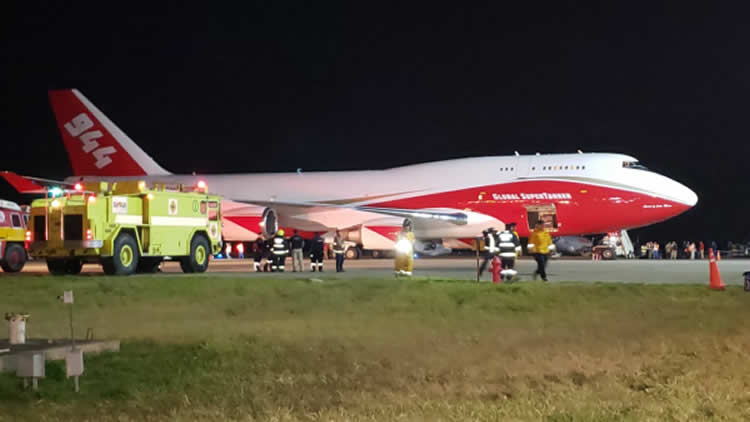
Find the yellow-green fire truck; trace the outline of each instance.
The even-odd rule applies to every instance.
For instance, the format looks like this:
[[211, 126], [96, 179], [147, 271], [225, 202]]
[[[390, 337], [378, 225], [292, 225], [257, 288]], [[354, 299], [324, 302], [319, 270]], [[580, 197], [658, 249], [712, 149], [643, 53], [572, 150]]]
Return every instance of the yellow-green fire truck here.
[[100, 263], [106, 274], [127, 275], [137, 272], [156, 272], [164, 259], [179, 260], [184, 273], [203, 272], [207, 269], [210, 256], [221, 251], [221, 228], [220, 197], [205, 193], [205, 185], [198, 189], [157, 185], [149, 187], [142, 181], [126, 181], [108, 184], [103, 182], [96, 183], [76, 184], [75, 189], [57, 197], [34, 200], [31, 205], [29, 254], [35, 258], [45, 258], [50, 273], [58, 275], [80, 273], [83, 263]]

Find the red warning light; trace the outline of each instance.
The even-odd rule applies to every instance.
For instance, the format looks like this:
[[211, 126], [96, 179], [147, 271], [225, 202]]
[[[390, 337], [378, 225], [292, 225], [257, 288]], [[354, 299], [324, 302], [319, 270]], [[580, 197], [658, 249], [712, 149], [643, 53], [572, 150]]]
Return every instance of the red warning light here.
[[206, 182], [203, 180], [199, 180], [197, 184], [197, 187], [202, 190], [205, 190], [207, 187]]
[[74, 190], [79, 192], [83, 190], [83, 185], [80, 183], [76, 183], [74, 186]]

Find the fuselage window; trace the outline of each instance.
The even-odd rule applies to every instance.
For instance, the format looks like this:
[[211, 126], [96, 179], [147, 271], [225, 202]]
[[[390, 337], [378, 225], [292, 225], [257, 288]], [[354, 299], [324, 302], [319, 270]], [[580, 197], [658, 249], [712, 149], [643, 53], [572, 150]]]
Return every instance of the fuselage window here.
[[639, 162], [635, 161], [624, 161], [622, 166], [625, 168], [643, 170], [648, 170], [648, 168], [643, 165]]

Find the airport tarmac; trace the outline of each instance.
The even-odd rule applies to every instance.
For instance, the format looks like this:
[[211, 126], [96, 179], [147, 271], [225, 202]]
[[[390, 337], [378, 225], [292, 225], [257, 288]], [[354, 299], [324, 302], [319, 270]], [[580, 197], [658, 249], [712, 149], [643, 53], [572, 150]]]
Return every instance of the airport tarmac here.
[[[619, 282], [680, 284], [707, 284], [709, 276], [709, 264], [707, 260], [657, 260], [633, 260], [595, 261], [576, 259], [550, 260], [548, 267], [549, 280], [553, 282], [571, 281], [590, 282]], [[271, 276], [282, 278], [298, 278], [302, 275], [307, 278], [318, 277], [335, 278], [383, 277], [392, 275], [393, 267], [393, 259], [374, 259], [346, 260], [344, 274], [333, 271], [335, 264], [333, 260], [325, 261], [325, 270], [323, 274], [309, 272], [309, 261], [306, 262], [304, 273], [291, 273], [291, 259], [287, 260], [288, 271], [284, 273], [256, 273], [251, 271], [253, 261], [249, 259], [232, 259], [230, 260], [213, 260], [207, 273], [201, 276], [214, 276], [224, 274], [246, 274], [250, 277]], [[476, 260], [472, 258], [428, 258], [415, 260], [414, 271], [416, 276], [471, 280], [476, 280]], [[744, 281], [743, 273], [750, 270], [750, 260], [728, 259], [718, 263], [724, 283], [730, 285], [742, 285]], [[517, 264], [521, 280], [531, 280], [536, 265], [534, 261], [529, 259], [521, 259]], [[23, 274], [36, 275], [48, 274], [45, 262], [29, 262], [23, 270]], [[182, 273], [177, 262], [166, 262], [162, 268], [164, 273]], [[93, 265], [84, 265], [83, 274], [101, 274], [101, 266]], [[483, 280], [488, 281], [492, 278], [489, 272], [485, 272]]]

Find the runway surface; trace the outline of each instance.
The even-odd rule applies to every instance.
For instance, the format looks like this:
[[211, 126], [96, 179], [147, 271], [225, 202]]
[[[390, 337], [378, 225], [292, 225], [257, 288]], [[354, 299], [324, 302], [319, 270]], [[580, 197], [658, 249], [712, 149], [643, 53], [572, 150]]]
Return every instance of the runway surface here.
[[[709, 264], [707, 260], [699, 261], [679, 260], [675, 261], [663, 260], [628, 260], [606, 261], [572, 260], [550, 260], [548, 268], [549, 279], [553, 282], [575, 281], [586, 282], [611, 282], [707, 284], [709, 277]], [[245, 275], [249, 277], [270, 276], [282, 278], [355, 278], [392, 276], [393, 261], [389, 259], [366, 259], [345, 261], [345, 273], [335, 273], [333, 260], [325, 260], [325, 272], [321, 274], [309, 272], [309, 261], [306, 261], [303, 274], [291, 272], [291, 260], [287, 260], [287, 273], [252, 273], [252, 260], [213, 260], [207, 273], [200, 275], [206, 277], [226, 275]], [[476, 280], [476, 260], [472, 258], [431, 258], [415, 260], [414, 276], [472, 280]], [[743, 273], [750, 270], [750, 260], [727, 259], [718, 263], [724, 283], [731, 285], [742, 285], [744, 280]], [[521, 280], [531, 280], [536, 265], [533, 260], [523, 259], [516, 262]], [[41, 275], [48, 274], [45, 262], [29, 262], [24, 269], [23, 275]], [[162, 269], [164, 273], [181, 273], [179, 264], [172, 262], [165, 262]], [[100, 265], [84, 265], [83, 273], [93, 275], [102, 274]], [[482, 280], [487, 281], [491, 280], [491, 275], [486, 271]], [[0, 271], [0, 277], [5, 274]]]

